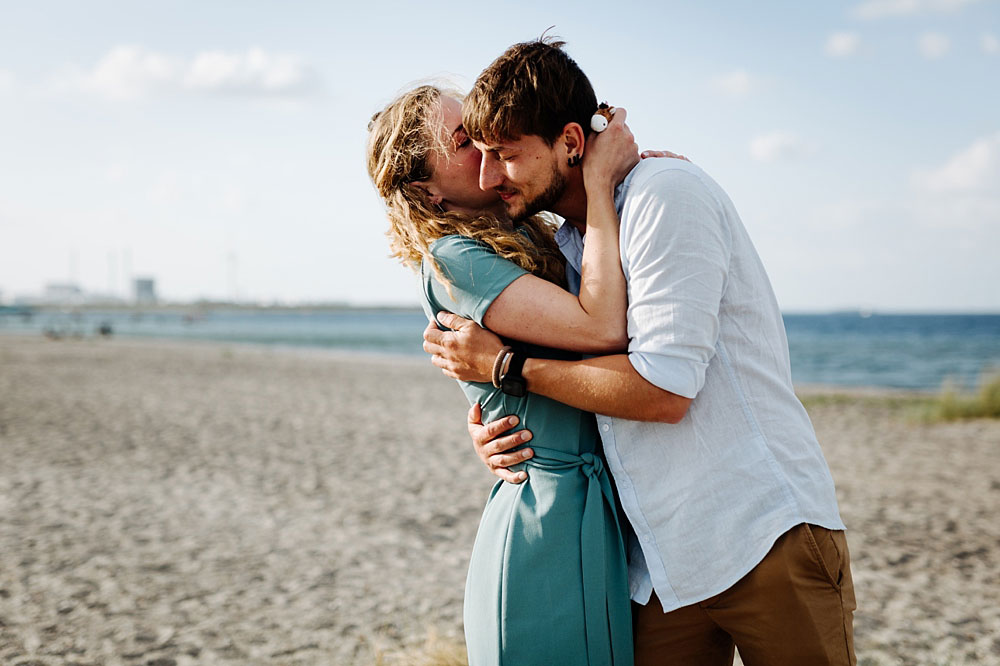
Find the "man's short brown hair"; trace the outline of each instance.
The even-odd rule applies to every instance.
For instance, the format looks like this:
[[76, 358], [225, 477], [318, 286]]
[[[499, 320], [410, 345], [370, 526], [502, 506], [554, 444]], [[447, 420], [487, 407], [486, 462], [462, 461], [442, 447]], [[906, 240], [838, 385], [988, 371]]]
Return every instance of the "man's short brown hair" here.
[[515, 44], [508, 49], [480, 74], [463, 105], [463, 123], [466, 131], [473, 140], [487, 143], [506, 140], [516, 140], [525, 135], [538, 135], [551, 146], [567, 124], [573, 122], [580, 123], [586, 134], [590, 132], [590, 119], [597, 107], [596, 97], [590, 82], [580, 68], [562, 49], [564, 42], [544, 37], [534, 41]]

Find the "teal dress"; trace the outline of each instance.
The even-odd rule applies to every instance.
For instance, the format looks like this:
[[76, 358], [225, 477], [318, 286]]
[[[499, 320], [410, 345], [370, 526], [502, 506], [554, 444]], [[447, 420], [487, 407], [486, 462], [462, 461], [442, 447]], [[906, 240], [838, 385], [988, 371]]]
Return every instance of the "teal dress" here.
[[[519, 398], [502, 393], [490, 383], [459, 383], [471, 403], [482, 403], [484, 423], [509, 414], [519, 415], [521, 425], [532, 430], [534, 457], [517, 467], [526, 470], [529, 479], [517, 485], [498, 480], [489, 496], [473, 548], [465, 591], [464, 624], [470, 666], [519, 666], [565, 664], [598, 666], [611, 665], [631, 666], [633, 662], [631, 616], [625, 555], [610, 483], [599, 448], [599, 439], [593, 415], [532, 393]], [[451, 279], [450, 294], [426, 261], [422, 269], [424, 308], [430, 318], [443, 309], [481, 323], [488, 307], [506, 286], [527, 272], [465, 236], [449, 236], [435, 241], [430, 251], [445, 275]], [[526, 348], [530, 357], [565, 358], [565, 352], [530, 345]]]

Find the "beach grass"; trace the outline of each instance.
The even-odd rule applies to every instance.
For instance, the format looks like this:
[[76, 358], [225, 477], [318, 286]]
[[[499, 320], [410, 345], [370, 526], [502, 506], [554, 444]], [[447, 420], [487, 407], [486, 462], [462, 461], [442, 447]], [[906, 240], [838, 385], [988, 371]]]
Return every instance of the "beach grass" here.
[[429, 630], [427, 637], [423, 645], [407, 649], [388, 652], [376, 651], [373, 666], [468, 666], [466, 646], [462, 641], [442, 636], [434, 630]]
[[980, 418], [1000, 419], [1000, 371], [982, 377], [978, 391], [972, 394], [965, 394], [960, 392], [952, 386], [946, 386], [935, 401], [930, 415], [934, 420], [949, 421]]
[[905, 393], [879, 393], [869, 394], [848, 391], [840, 392], [834, 390], [822, 393], [800, 395], [800, 400], [806, 408], [843, 407], [858, 403], [889, 410], [909, 420], [927, 423], [947, 422], [974, 419], [1000, 419], [1000, 372], [990, 372], [981, 377], [978, 390], [974, 392], [962, 391], [953, 383], [947, 382], [937, 394]]

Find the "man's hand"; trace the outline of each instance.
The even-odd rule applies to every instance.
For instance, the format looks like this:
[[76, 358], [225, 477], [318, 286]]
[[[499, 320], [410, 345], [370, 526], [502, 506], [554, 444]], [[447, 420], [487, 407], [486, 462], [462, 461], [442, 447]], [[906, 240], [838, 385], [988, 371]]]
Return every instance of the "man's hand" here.
[[491, 382], [493, 365], [496, 357], [503, 345], [499, 337], [472, 321], [447, 312], [440, 312], [437, 316], [439, 322], [453, 330], [449, 331], [440, 331], [432, 321], [424, 331], [423, 350], [432, 355], [432, 363], [441, 369], [445, 375], [459, 380], [473, 382]]
[[532, 433], [525, 429], [509, 435], [499, 436], [520, 422], [517, 416], [503, 417], [484, 426], [481, 421], [481, 406], [475, 403], [470, 409], [468, 415], [468, 428], [476, 453], [491, 472], [498, 477], [510, 483], [517, 484], [527, 479], [527, 473], [523, 471], [515, 472], [508, 469], [509, 466], [525, 461], [533, 456], [533, 451], [527, 448], [513, 452], [509, 450], [531, 439]]

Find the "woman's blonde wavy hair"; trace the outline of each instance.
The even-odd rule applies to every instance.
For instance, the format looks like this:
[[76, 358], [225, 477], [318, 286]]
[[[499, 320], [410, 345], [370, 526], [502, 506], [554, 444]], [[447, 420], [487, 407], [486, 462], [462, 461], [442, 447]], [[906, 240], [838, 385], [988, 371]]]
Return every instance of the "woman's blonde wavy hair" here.
[[448, 156], [455, 148], [446, 145], [440, 126], [440, 101], [443, 96], [452, 96], [460, 100], [461, 94], [433, 85], [422, 85], [401, 95], [372, 117], [368, 127], [367, 164], [369, 176], [386, 205], [386, 212], [390, 225], [386, 234], [390, 242], [391, 255], [418, 272], [423, 259], [428, 259], [439, 279], [449, 284], [430, 252], [430, 245], [439, 238], [456, 234], [474, 239], [506, 259], [539, 277], [566, 286], [564, 260], [555, 241], [555, 223], [540, 216], [529, 217], [514, 228], [505, 225], [493, 215], [485, 212], [477, 216], [445, 211], [430, 201], [429, 193], [413, 184], [431, 177], [429, 159], [433, 152]]

